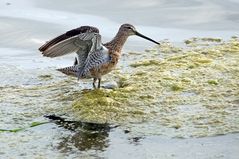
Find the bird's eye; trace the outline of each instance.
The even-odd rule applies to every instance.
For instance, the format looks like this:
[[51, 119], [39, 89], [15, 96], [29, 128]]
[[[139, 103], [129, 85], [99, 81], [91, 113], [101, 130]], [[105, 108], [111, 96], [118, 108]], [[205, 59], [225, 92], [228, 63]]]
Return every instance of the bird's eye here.
[[129, 26], [125, 28], [128, 28], [126, 29], [132, 30], [132, 27]]

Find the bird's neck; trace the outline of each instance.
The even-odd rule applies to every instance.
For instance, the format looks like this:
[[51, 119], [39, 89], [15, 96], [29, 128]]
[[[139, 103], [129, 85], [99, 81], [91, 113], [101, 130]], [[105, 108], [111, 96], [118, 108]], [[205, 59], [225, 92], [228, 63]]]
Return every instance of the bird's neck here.
[[104, 46], [110, 50], [115, 51], [120, 53], [124, 44], [126, 41], [128, 37], [129, 36], [121, 32], [118, 32], [114, 38], [109, 42], [104, 44]]

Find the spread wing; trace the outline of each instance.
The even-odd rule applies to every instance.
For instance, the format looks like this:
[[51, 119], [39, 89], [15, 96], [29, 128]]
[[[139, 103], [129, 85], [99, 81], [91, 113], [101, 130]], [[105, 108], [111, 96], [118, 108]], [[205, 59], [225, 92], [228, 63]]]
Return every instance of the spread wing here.
[[54, 45], [42, 52], [43, 55], [49, 57], [56, 57], [64, 55], [75, 52], [77, 52], [78, 56], [80, 54], [89, 54], [87, 53], [92, 52], [95, 50], [99, 49], [101, 45], [101, 38], [100, 34], [96, 33], [90, 33], [86, 32], [72, 37], [62, 41]]
[[97, 33], [83, 33], [81, 34], [73, 37], [63, 41], [55, 45], [43, 52], [44, 56], [54, 57], [59, 56], [70, 53], [70, 52], [74, 50], [79, 50], [77, 51], [78, 57], [78, 64], [74, 66], [58, 69], [58, 71], [60, 71], [65, 74], [73, 76], [78, 76], [78, 78], [91, 77], [90, 72], [91, 68], [98, 68], [103, 64], [108, 61], [109, 61], [109, 58], [108, 49], [103, 46], [101, 40], [101, 35]]
[[91, 76], [90, 71], [93, 68], [98, 68], [103, 64], [108, 61], [109, 61], [109, 56], [107, 48], [105, 48], [102, 44], [101, 40], [101, 36], [97, 28], [87, 26], [83, 26], [83, 27], [78, 28], [67, 32], [53, 39], [45, 44], [39, 48], [43, 55], [49, 57], [56, 57], [68, 54], [74, 52], [76, 52], [78, 56], [77, 64], [74, 66], [58, 69], [58, 71], [60, 71], [68, 75], [74, 76], [78, 76], [78, 78], [89, 77]]
[[57, 44], [58, 44], [58, 43], [70, 38], [83, 33], [90, 32], [99, 33], [99, 30], [97, 28], [90, 26], [81, 26], [81, 27], [68, 31], [65, 33], [47, 42], [39, 48], [39, 51], [43, 52], [50, 48], [51, 47]]

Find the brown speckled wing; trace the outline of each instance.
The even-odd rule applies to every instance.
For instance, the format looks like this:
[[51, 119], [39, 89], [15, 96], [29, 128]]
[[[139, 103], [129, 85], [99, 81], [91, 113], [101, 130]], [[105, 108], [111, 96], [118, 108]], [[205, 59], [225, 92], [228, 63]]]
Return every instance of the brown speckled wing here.
[[71, 30], [51, 40], [47, 42], [39, 48], [39, 51], [44, 52], [42, 51], [46, 51], [49, 48], [67, 39], [72, 37], [83, 33], [90, 32], [99, 33], [99, 30], [97, 28], [90, 26], [81, 26], [81, 27], [74, 29]]
[[89, 51], [90, 52], [93, 52], [101, 48], [101, 36], [97, 33], [93, 33], [85, 32], [87, 33], [82, 33], [78, 35], [72, 37], [62, 41], [50, 47], [44, 51], [42, 52], [43, 56], [50, 57], [56, 57], [65, 55], [70, 53], [77, 52], [78, 56], [78, 58], [81, 58], [81, 55], [88, 56]]

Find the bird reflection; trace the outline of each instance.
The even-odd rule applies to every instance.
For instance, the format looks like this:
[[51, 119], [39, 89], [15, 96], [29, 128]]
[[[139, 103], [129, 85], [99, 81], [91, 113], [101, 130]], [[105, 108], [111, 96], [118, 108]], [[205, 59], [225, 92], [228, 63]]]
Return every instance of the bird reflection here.
[[98, 150], [103, 151], [109, 146], [109, 142], [108, 135], [109, 137], [109, 132], [105, 131], [97, 131], [93, 132], [85, 131], [78, 131], [73, 134], [66, 137], [62, 137], [60, 142], [57, 147], [61, 152], [67, 152], [71, 151], [73, 147], [76, 148], [81, 151], [94, 150]]
[[58, 144], [57, 149], [64, 153], [72, 151], [73, 147], [74, 149], [76, 148], [81, 151], [94, 150], [104, 151], [108, 146], [109, 148], [109, 140], [108, 136], [111, 129], [116, 127], [118, 126], [114, 126], [107, 124], [102, 124], [92, 123], [77, 121], [68, 121], [58, 116], [52, 115], [48, 115], [44, 117], [46, 117], [50, 119], [56, 124], [59, 126], [72, 131], [73, 133], [65, 137], [61, 137], [61, 142]]

